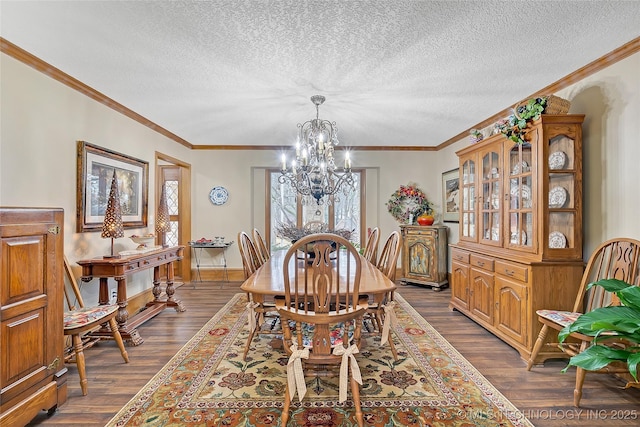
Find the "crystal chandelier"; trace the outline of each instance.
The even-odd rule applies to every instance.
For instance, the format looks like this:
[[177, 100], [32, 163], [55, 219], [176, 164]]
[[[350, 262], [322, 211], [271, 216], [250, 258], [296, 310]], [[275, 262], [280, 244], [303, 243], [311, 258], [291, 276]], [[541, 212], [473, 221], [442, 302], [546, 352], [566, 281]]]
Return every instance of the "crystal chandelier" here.
[[351, 171], [351, 162], [348, 152], [345, 151], [344, 168], [337, 168], [335, 162], [335, 146], [339, 144], [337, 136], [337, 127], [335, 122], [319, 119], [319, 106], [324, 103], [326, 97], [319, 95], [311, 96], [311, 100], [316, 107], [316, 118], [297, 125], [298, 129], [298, 135], [295, 150], [295, 159], [288, 166], [286, 155], [282, 154], [281, 174], [278, 181], [282, 184], [289, 182], [292, 187], [298, 193], [305, 196], [312, 196], [319, 206], [324, 203], [324, 196], [337, 194], [341, 189], [344, 195], [354, 188], [355, 182], [354, 176]]

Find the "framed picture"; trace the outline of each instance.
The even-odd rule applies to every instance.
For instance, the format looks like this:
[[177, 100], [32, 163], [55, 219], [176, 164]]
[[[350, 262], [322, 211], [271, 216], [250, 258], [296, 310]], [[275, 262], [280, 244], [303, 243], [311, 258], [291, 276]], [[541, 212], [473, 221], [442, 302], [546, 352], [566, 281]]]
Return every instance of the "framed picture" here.
[[123, 224], [124, 228], [141, 228], [147, 226], [148, 206], [148, 162], [119, 153], [82, 141], [77, 142], [77, 232], [84, 232], [101, 231], [113, 176], [115, 170], [118, 183]]
[[443, 222], [459, 222], [459, 168], [442, 173], [443, 215]]

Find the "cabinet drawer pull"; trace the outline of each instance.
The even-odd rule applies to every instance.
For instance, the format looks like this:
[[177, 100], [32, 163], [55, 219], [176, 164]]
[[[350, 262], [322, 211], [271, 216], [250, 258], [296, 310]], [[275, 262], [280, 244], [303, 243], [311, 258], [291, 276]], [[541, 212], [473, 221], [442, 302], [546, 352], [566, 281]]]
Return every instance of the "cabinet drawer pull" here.
[[515, 273], [515, 271], [506, 269], [504, 271], [506, 275], [511, 276], [513, 276]]
[[478, 266], [483, 267], [485, 266], [485, 263], [482, 261], [478, 261], [477, 264]]

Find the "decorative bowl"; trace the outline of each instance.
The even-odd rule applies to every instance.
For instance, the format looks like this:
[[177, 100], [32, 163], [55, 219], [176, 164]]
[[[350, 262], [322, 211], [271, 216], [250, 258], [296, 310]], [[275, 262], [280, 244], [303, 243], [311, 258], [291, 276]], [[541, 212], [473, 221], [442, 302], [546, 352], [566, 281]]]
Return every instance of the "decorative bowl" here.
[[131, 236], [130, 239], [135, 243], [139, 245], [136, 249], [142, 249], [150, 247], [153, 247], [155, 244], [155, 236], [151, 235], [153, 236]]

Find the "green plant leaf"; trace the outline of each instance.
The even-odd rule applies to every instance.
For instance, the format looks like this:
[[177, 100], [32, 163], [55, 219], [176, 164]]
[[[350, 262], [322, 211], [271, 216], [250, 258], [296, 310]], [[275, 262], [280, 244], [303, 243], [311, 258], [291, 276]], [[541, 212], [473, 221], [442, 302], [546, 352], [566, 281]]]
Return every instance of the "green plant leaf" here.
[[571, 366], [576, 366], [591, 371], [598, 370], [606, 366], [615, 361], [619, 361], [626, 362], [630, 355], [638, 355], [638, 353], [632, 353], [626, 350], [615, 349], [601, 345], [593, 345], [578, 354], [570, 358], [568, 365], [562, 371], [566, 372], [567, 368]]
[[616, 292], [631, 286], [630, 284], [622, 280], [617, 279], [613, 278], [606, 279], [602, 279], [595, 282], [592, 282], [587, 285], [587, 291], [595, 286], [599, 286], [603, 288], [609, 292]]

